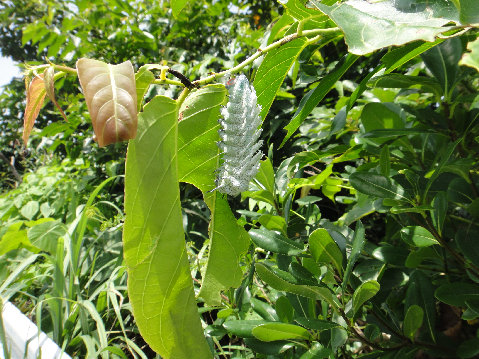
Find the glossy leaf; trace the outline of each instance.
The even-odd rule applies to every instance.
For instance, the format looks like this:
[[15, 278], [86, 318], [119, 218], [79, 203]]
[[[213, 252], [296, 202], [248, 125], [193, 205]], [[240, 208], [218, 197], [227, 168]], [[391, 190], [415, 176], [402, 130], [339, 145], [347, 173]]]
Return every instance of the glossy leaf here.
[[395, 2], [391, 1], [370, 2], [359, 0], [350, 0], [329, 6], [322, 4], [317, 0], [313, 0], [312, 3], [331, 18], [343, 31], [345, 35], [345, 40], [351, 53], [359, 55], [363, 55], [391, 45], [400, 45], [417, 40], [434, 41], [438, 35], [450, 29], [445, 25], [457, 16], [457, 12], [451, 3], [447, 9], [443, 9], [444, 5], [439, 3], [426, 8], [425, 6], [415, 11], [408, 8], [403, 8]]
[[365, 238], [365, 229], [361, 221], [357, 221], [356, 228], [354, 234], [351, 251], [347, 261], [347, 264], [343, 280], [343, 289], [347, 286], [349, 282], [349, 278], [355, 264], [360, 255], [366, 241]]
[[420, 226], [409, 226], [401, 229], [401, 238], [407, 243], [412, 246], [421, 247], [425, 247], [437, 244], [440, 244], [433, 235], [426, 229]]
[[23, 134], [22, 138], [25, 146], [27, 145], [29, 137], [34, 125], [35, 120], [38, 116], [40, 110], [43, 106], [46, 94], [45, 83], [44, 85], [43, 75], [39, 75], [34, 78], [28, 86], [27, 91], [26, 108], [24, 114], [24, 125]]
[[475, 0], [453, 0], [457, 7], [459, 11], [459, 17], [462, 24], [479, 24], [479, 9]]
[[331, 349], [328, 348], [317, 342], [316, 342], [311, 345], [311, 347], [298, 359], [315, 359], [328, 358], [333, 354]]
[[178, 155], [179, 177], [181, 182], [191, 183], [205, 193], [215, 188], [216, 186], [214, 181], [215, 177], [214, 172], [218, 167], [219, 157], [219, 149], [216, 143], [219, 139], [218, 130], [220, 127], [218, 121], [220, 114], [220, 108], [225, 103], [227, 91], [223, 85], [209, 85], [194, 92], [189, 95], [180, 108], [180, 116], [182, 119], [178, 126]]
[[304, 251], [304, 246], [297, 242], [291, 240], [284, 236], [273, 231], [267, 230], [263, 228], [261, 229], [250, 229], [249, 234], [254, 244], [255, 244], [259, 247], [271, 252], [284, 254], [289, 255], [298, 255]]
[[349, 179], [352, 186], [358, 191], [373, 197], [384, 198], [398, 199], [403, 200], [408, 200], [404, 195], [404, 189], [398, 185], [393, 184], [387, 177], [373, 173], [367, 172], [358, 172], [352, 173]]
[[129, 144], [126, 165], [125, 190], [125, 207], [126, 217], [123, 236], [125, 261], [128, 273], [128, 293], [137, 325], [143, 337], [154, 350], [164, 357], [171, 358], [211, 358], [212, 356], [204, 336], [197, 310], [184, 239], [177, 169], [176, 141], [178, 109], [175, 101], [165, 97], [157, 96], [146, 105], [139, 122], [139, 136]]
[[261, 161], [260, 168], [255, 178], [266, 190], [272, 194], [276, 193], [275, 192], [275, 176], [273, 167], [270, 159], [266, 157], [266, 159]]
[[336, 243], [332, 238], [326, 229], [320, 228], [312, 232], [309, 237], [309, 249], [313, 256], [316, 262], [323, 263], [332, 263], [333, 265], [339, 273], [342, 273], [342, 264], [343, 256], [340, 249]]
[[461, 65], [472, 67], [479, 71], [479, 38], [473, 41], [472, 41], [467, 44], [467, 52], [463, 54], [463, 55], [459, 63]]
[[239, 265], [239, 261], [242, 256], [248, 249], [250, 242], [248, 234], [243, 227], [238, 224], [230, 208], [226, 199], [218, 193], [215, 193], [213, 203], [210, 207], [212, 218], [209, 227], [210, 246], [209, 255], [203, 282], [199, 294], [204, 299], [205, 303], [212, 306], [217, 305], [221, 305], [221, 291], [225, 290], [231, 287], [240, 287], [243, 273]]
[[260, 278], [274, 289], [282, 291], [317, 300], [325, 300], [336, 312], [339, 306], [339, 303], [337, 299], [330, 290], [324, 287], [292, 284], [282, 279], [275, 274], [262, 263], [255, 263], [255, 269]]
[[133, 67], [130, 61], [123, 62], [122, 64], [114, 65], [91, 59], [81, 58], [77, 63], [78, 76], [81, 84], [91, 118], [97, 142], [100, 147], [110, 144], [126, 140], [135, 138], [137, 129], [137, 96], [135, 78]]
[[260, 116], [264, 119], [270, 108], [278, 91], [280, 88], [289, 69], [306, 45], [308, 41], [304, 38], [299, 38], [292, 41], [288, 42], [282, 46], [267, 53], [256, 74], [253, 84], [257, 94], [258, 99], [258, 103], [262, 108]]
[[295, 325], [286, 323], [278, 323], [271, 323], [259, 325], [252, 329], [253, 336], [260, 340], [267, 342], [281, 340], [308, 340], [311, 336], [307, 330], [300, 326]]
[[343, 59], [341, 59], [332, 72], [325, 76], [314, 89], [309, 92], [301, 99], [298, 109], [289, 123], [285, 128], [288, 132], [282, 142], [281, 147], [289, 139], [311, 112], [328, 93], [333, 88], [335, 84], [354, 63], [359, 57], [348, 53]]
[[450, 283], [441, 285], [435, 292], [435, 297], [440, 301], [449, 305], [460, 307], [466, 307], [465, 302], [468, 300], [474, 300], [479, 298], [479, 287], [475, 284], [466, 283], [460, 282]]
[[254, 338], [252, 331], [255, 327], [268, 323], [268, 321], [260, 320], [229, 320], [223, 323], [223, 327], [230, 333], [236, 336], [243, 338]]
[[[400, 88], [404, 89], [409, 88], [419, 88], [423, 92], [427, 92], [432, 93], [440, 97], [443, 92], [439, 83], [434, 79], [428, 77], [422, 76], [413, 76], [398, 74], [386, 74], [384, 75], [375, 77], [370, 81], [368, 82], [368, 86], [372, 87], [383, 88]], [[374, 105], [374, 103], [370, 103], [367, 105]]]
[[287, 234], [287, 226], [284, 217], [277, 216], [268, 214], [263, 214], [258, 220], [258, 222], [262, 224], [266, 229], [273, 231], [278, 231], [282, 233], [285, 237]]
[[378, 282], [374, 280], [370, 280], [361, 284], [354, 292], [352, 302], [353, 316], [357, 313], [364, 303], [376, 295], [380, 288], [380, 286]]
[[403, 326], [403, 332], [405, 336], [412, 340], [413, 340], [416, 333], [421, 327], [423, 322], [424, 311], [417, 305], [413, 305], [408, 308], [404, 319]]
[[434, 296], [434, 289], [429, 278], [422, 271], [414, 270], [409, 277], [409, 283], [406, 294], [405, 303], [405, 308], [409, 308], [413, 305], [417, 305], [422, 308], [424, 315], [424, 324], [430, 337], [435, 343], [436, 339], [435, 327], [436, 323], [436, 304]]

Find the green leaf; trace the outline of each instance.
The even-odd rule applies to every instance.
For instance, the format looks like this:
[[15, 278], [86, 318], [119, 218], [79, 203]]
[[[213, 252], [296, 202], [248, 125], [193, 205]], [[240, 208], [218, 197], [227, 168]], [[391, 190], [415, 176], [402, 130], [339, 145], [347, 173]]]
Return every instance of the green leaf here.
[[343, 256], [341, 251], [336, 243], [325, 228], [320, 228], [312, 232], [309, 237], [309, 249], [313, 256], [316, 262], [323, 263], [332, 263], [339, 273], [342, 273], [342, 266]]
[[376, 295], [380, 288], [380, 286], [378, 282], [374, 280], [370, 280], [361, 284], [354, 292], [352, 302], [353, 315], [355, 315], [365, 302], [372, 298], [372, 297]]
[[219, 156], [219, 150], [216, 144], [219, 139], [218, 130], [220, 126], [218, 122], [220, 115], [220, 107], [225, 103], [227, 91], [223, 85], [211, 85], [202, 88], [190, 94], [181, 106], [180, 111], [183, 119], [178, 126], [178, 155], [179, 177], [181, 182], [187, 182], [192, 184], [198, 188], [204, 193], [213, 189], [216, 187], [214, 180], [215, 179], [214, 172], [218, 167]]
[[255, 178], [266, 190], [272, 194], [276, 193], [275, 192], [275, 176], [273, 167], [270, 159], [266, 157], [266, 159], [261, 161], [260, 167], [258, 172]]
[[389, 103], [369, 103], [364, 106], [361, 115], [361, 122], [363, 125], [366, 133], [373, 130], [384, 129], [404, 129], [404, 123], [402, 116], [403, 111], [398, 105]]
[[298, 255], [304, 251], [304, 246], [297, 242], [291, 240], [284, 236], [273, 231], [268, 230], [264, 228], [259, 229], [252, 229], [248, 232], [254, 244], [261, 248], [271, 252], [284, 254], [289, 255]]
[[262, 224], [266, 229], [273, 231], [278, 231], [282, 233], [285, 237], [287, 234], [287, 226], [284, 217], [277, 216], [269, 214], [263, 214], [258, 220], [258, 222]]
[[243, 273], [239, 265], [239, 260], [248, 249], [250, 241], [247, 233], [242, 226], [238, 225], [236, 219], [231, 211], [227, 201], [221, 194], [215, 191], [215, 198], [213, 204], [210, 208], [212, 215], [212, 219], [209, 226], [210, 235], [210, 244], [209, 255], [203, 282], [199, 294], [204, 300], [207, 305], [216, 306], [221, 305], [221, 291], [233, 287], [240, 287]]
[[270, 108], [276, 95], [282, 84], [287, 73], [294, 62], [307, 44], [307, 40], [304, 38], [297, 38], [267, 53], [256, 74], [253, 84], [257, 94], [258, 102], [262, 109], [260, 114], [264, 121], [264, 119]]
[[423, 322], [424, 312], [422, 308], [417, 305], [413, 305], [408, 308], [404, 319], [403, 326], [403, 332], [405, 336], [412, 340], [413, 340], [416, 333], [421, 327]]
[[460, 344], [457, 350], [457, 355], [462, 359], [478, 357], [476, 356], [479, 355], [479, 338], [472, 338], [467, 340], [466, 340]]
[[336, 297], [328, 288], [316, 286], [299, 285], [290, 283], [282, 279], [275, 274], [262, 263], [255, 263], [255, 269], [260, 278], [274, 289], [313, 299], [314, 300], [324, 300], [331, 306], [336, 313], [339, 307], [339, 303]]
[[223, 326], [227, 331], [233, 335], [243, 338], [254, 338], [252, 331], [255, 327], [268, 323], [268, 321], [260, 320], [229, 320], [225, 322], [224, 321]]
[[412, 12], [409, 8], [402, 9], [396, 2], [390, 1], [370, 2], [357, 0], [353, 0], [337, 3], [332, 6], [327, 6], [316, 0], [311, 0], [315, 6], [329, 16], [341, 29], [345, 35], [345, 40], [351, 53], [358, 55], [364, 55], [379, 49], [393, 45], [398, 46], [416, 40], [435, 41], [435, 37], [452, 28], [444, 26], [458, 15], [451, 3], [449, 9], [443, 9], [444, 5], [437, 3], [427, 7], [424, 5]]
[[39, 203], [36, 201], [29, 201], [20, 209], [20, 213], [21, 215], [29, 220], [32, 220], [34, 216], [38, 213], [39, 209]]
[[439, 39], [434, 42], [426, 42], [418, 41], [406, 44], [404, 46], [393, 48], [386, 54], [381, 58], [381, 62], [385, 65], [386, 69], [385, 73], [388, 74], [417, 56], [431, 48], [439, 44], [445, 40], [443, 39]]
[[312, 330], [321, 331], [327, 330], [341, 326], [339, 324], [329, 321], [312, 318], [308, 318], [300, 317], [299, 318], [295, 318], [295, 321], [302, 326]]
[[32, 244], [44, 251], [54, 254], [56, 253], [58, 239], [66, 234], [66, 228], [60, 221], [56, 220], [50, 220], [46, 221], [42, 221], [28, 229], [27, 234], [29, 239]]
[[311, 336], [307, 330], [302, 327], [296, 325], [285, 323], [269, 323], [267, 324], [263, 324], [254, 328], [253, 328], [252, 332], [255, 337], [260, 340], [266, 342], [281, 340], [309, 340]]
[[426, 229], [420, 226], [409, 226], [401, 229], [401, 238], [408, 244], [412, 246], [421, 247], [426, 247], [434, 245], [439, 243], [433, 235]]
[[461, 307], [466, 307], [465, 300], [473, 300], [479, 298], [479, 288], [477, 284], [472, 284], [459, 282], [455, 282], [442, 285], [435, 291], [435, 297], [440, 301], [447, 304], [454, 306]]
[[[368, 86], [372, 87], [383, 88], [399, 88], [403, 89], [410, 88], [418, 88], [422, 91], [432, 93], [439, 96], [443, 93], [442, 89], [439, 83], [434, 79], [428, 77], [422, 76], [413, 76], [398, 74], [387, 74], [375, 77], [370, 81], [368, 82]], [[374, 105], [372, 102], [367, 105]], [[380, 104], [374, 104], [379, 106]]]
[[137, 100], [137, 109], [141, 109], [141, 105], [144, 97], [151, 83], [154, 81], [155, 77], [151, 71], [149, 71], [149, 65], [144, 65], [136, 72], [135, 77], [136, 84]]
[[136, 322], [141, 334], [151, 347], [162, 356], [169, 358], [211, 358], [212, 356], [204, 336], [197, 310], [184, 239], [178, 180], [176, 141], [178, 110], [176, 102], [166, 97], [157, 96], [146, 105], [139, 121], [137, 138], [129, 143], [126, 165], [125, 190], [125, 206], [126, 218], [124, 226], [124, 256], [128, 274], [128, 291]]
[[431, 211], [432, 222], [437, 231], [441, 235], [448, 207], [447, 194], [443, 191], [439, 191], [433, 200], [432, 203], [434, 210]]
[[465, 228], [460, 228], [455, 235], [455, 239], [459, 247], [465, 258], [475, 265], [479, 267], [479, 247], [477, 244], [477, 239], [479, 235], [479, 231], [472, 227]]
[[473, 0], [453, 0], [457, 7], [459, 11], [459, 18], [462, 24], [479, 24], [479, 10], [477, 6], [477, 1]]
[[360, 255], [366, 241], [365, 238], [365, 229], [361, 221], [357, 221], [356, 227], [354, 235], [352, 244], [352, 248], [348, 259], [343, 281], [343, 289], [349, 284], [349, 278], [355, 264]]
[[379, 160], [380, 174], [381, 174], [386, 177], [389, 177], [391, 168], [390, 154], [388, 145], [384, 145], [381, 150]]
[[298, 359], [316, 359], [329, 358], [331, 354], [332, 355], [333, 355], [332, 350], [328, 348], [317, 342], [316, 342], [312, 344], [312, 346]]
[[451, 38], [422, 54], [421, 56], [425, 64], [441, 85], [444, 94], [448, 96], [454, 87], [457, 80], [459, 68], [458, 64], [462, 54], [462, 41], [458, 38]]
[[7, 231], [3, 235], [0, 239], [0, 256], [5, 254], [12, 250], [20, 248], [26, 248], [32, 252], [36, 253], [40, 251], [40, 249], [32, 245], [29, 240], [27, 234], [27, 230], [21, 228], [24, 222], [16, 222], [8, 227]]
[[418, 270], [414, 270], [409, 277], [409, 283], [406, 294], [405, 303], [405, 308], [409, 308], [413, 305], [417, 305], [423, 309], [424, 315], [424, 321], [430, 337], [435, 343], [436, 339], [435, 328], [436, 320], [436, 304], [434, 296], [434, 289], [431, 283], [431, 279], [422, 272]]
[[288, 132], [282, 142], [281, 147], [285, 143], [298, 128], [311, 112], [329, 92], [343, 75], [354, 63], [359, 57], [351, 54], [349, 54], [340, 60], [332, 72], [330, 73], [321, 80], [318, 85], [301, 99], [299, 106], [291, 121], [285, 128]]
[[349, 179], [352, 186], [357, 190], [361, 192], [370, 196], [381, 198], [388, 198], [402, 200], [408, 200], [404, 195], [404, 189], [398, 185], [393, 184], [388, 177], [369, 172], [359, 172], [359, 171], [350, 175]]
[[472, 67], [479, 71], [479, 38], [477, 38], [477, 39], [467, 44], [467, 48], [468, 52], [464, 53], [459, 63], [461, 65]]
[[172, 9], [173, 16], [177, 19], [179, 15], [188, 2], [188, 0], [170, 0], [170, 5]]

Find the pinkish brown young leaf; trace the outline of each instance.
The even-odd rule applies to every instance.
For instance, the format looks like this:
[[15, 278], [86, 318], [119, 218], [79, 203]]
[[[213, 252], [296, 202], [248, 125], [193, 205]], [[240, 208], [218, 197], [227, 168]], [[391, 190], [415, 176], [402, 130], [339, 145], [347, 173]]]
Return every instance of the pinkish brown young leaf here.
[[54, 85], [55, 79], [54, 81], [55, 70], [53, 66], [49, 66], [44, 72], [44, 81], [46, 93], [49, 99], [50, 99], [60, 112], [64, 120], [68, 122], [67, 118], [63, 110], [60, 106], [56, 100], [55, 95], [55, 89]]
[[24, 115], [24, 123], [23, 136], [22, 136], [25, 146], [27, 146], [28, 140], [33, 127], [35, 121], [38, 116], [39, 112], [43, 105], [46, 94], [45, 86], [43, 78], [43, 73], [33, 78], [29, 85], [26, 81], [27, 91], [27, 100], [26, 107]]
[[98, 145], [101, 147], [114, 143], [134, 138], [137, 131], [137, 99], [134, 69], [130, 61], [124, 62], [118, 65], [112, 65], [96, 60], [83, 58], [77, 61], [76, 65], [81, 86], [87, 103]]

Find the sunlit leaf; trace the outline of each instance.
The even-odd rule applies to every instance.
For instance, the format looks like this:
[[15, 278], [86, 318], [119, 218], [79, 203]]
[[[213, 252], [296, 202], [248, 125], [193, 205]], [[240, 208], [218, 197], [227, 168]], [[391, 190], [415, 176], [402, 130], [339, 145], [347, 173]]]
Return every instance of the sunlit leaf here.
[[46, 94], [45, 83], [44, 85], [43, 74], [41, 74], [33, 78], [27, 89], [27, 94], [26, 107], [24, 115], [24, 120], [23, 139], [25, 146], [26, 146], [35, 121], [38, 116], [39, 112], [43, 105]]
[[46, 91], [48, 98], [52, 101], [55, 106], [60, 112], [65, 121], [68, 121], [66, 116], [63, 110], [56, 100], [55, 93], [54, 79], [55, 71], [53, 66], [49, 66], [45, 71], [43, 75], [44, 75], [44, 82]]
[[122, 64], [116, 65], [107, 64], [103, 62], [91, 59], [83, 58], [77, 61], [77, 67], [79, 80], [84, 93], [98, 144], [101, 147], [114, 143], [130, 139], [135, 138], [137, 129], [137, 96], [135, 78], [133, 67], [130, 61], [123, 62]]

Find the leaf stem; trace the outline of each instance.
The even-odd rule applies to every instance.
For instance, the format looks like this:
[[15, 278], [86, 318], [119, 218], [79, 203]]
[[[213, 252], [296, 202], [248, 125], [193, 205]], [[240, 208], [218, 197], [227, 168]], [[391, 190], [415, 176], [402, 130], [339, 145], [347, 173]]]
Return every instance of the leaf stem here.
[[230, 69], [217, 73], [215, 73], [203, 79], [197, 80], [192, 83], [199, 86], [204, 85], [224, 76], [227, 75], [236, 73], [240, 71], [245, 67], [252, 63], [258, 58], [262, 56], [268, 52], [281, 46], [289, 42], [301, 37], [307, 37], [314, 36], [312, 40], [316, 41], [320, 36], [327, 34], [332, 34], [336, 33], [340, 31], [340, 29], [336, 27], [333, 28], [323, 29], [305, 30], [300, 33], [301, 34], [296, 33], [286, 36], [269, 45], [263, 49], [258, 49], [257, 52], [236, 66]]

